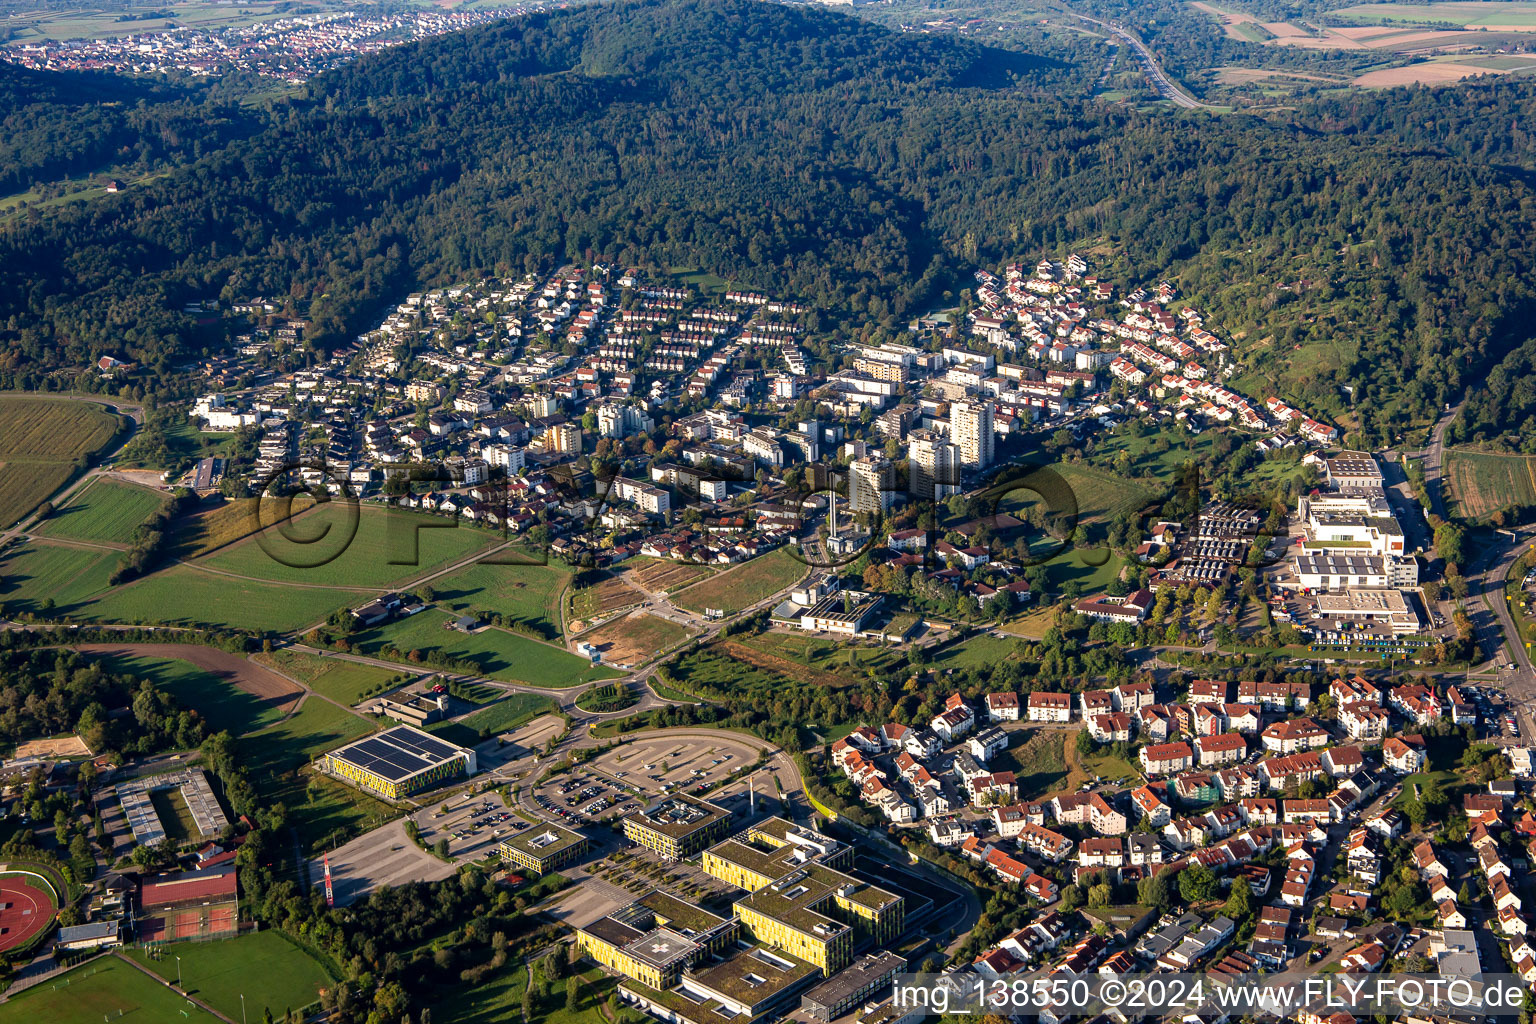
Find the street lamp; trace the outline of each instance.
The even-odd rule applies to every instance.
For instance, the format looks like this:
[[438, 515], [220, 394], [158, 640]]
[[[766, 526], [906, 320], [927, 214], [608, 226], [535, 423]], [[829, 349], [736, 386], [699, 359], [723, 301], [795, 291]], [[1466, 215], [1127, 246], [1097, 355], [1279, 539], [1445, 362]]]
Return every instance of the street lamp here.
[[242, 1011], [242, 1024], [246, 1024], [246, 1017], [245, 1000], [242, 992], [240, 996]]
[[177, 956], [176, 957], [178, 968], [178, 980], [177, 984], [184, 992], [184, 986], [182, 982], [181, 961], [181, 957]]

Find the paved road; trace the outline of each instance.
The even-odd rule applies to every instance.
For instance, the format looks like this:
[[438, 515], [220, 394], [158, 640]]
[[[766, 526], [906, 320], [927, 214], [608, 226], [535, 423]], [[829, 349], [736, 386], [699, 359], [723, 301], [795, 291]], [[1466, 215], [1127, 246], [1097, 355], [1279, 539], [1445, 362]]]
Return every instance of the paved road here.
[[1428, 444], [1420, 452], [1410, 452], [1406, 454], [1419, 459], [1425, 476], [1425, 484], [1433, 514], [1445, 519], [1445, 508], [1442, 489], [1442, 476], [1445, 433], [1450, 424], [1460, 412], [1465, 402], [1465, 398], [1441, 415], [1433, 429]]
[[1131, 47], [1140, 60], [1148, 80], [1163, 97], [1182, 109], [1216, 109], [1211, 105], [1201, 102], [1177, 85], [1161, 66], [1149, 48], [1136, 36], [1115, 22], [1106, 22], [1079, 14], [1075, 17], [1100, 27]]
[[[1516, 713], [1521, 739], [1528, 744], [1536, 743], [1536, 674], [1529, 652], [1522, 641], [1505, 595], [1505, 582], [1514, 560], [1533, 542], [1529, 531], [1513, 531], [1518, 539], [1512, 543], [1504, 533], [1496, 533], [1492, 544], [1475, 559], [1467, 575], [1471, 591], [1466, 606], [1472, 618], [1480, 649], [1500, 667], [1500, 685], [1509, 698], [1509, 704]], [[1501, 667], [1512, 663], [1516, 667], [1511, 671]]]

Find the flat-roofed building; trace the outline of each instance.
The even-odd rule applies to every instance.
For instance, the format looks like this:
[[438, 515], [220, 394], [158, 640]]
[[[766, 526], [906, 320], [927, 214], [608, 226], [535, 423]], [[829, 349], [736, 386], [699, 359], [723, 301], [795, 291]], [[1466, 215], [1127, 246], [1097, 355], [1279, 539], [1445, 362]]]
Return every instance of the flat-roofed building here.
[[1343, 593], [1333, 594], [1320, 594], [1315, 597], [1318, 610], [1324, 617], [1347, 621], [1370, 622], [1388, 626], [1394, 634], [1409, 634], [1419, 631], [1422, 625], [1418, 611], [1401, 590], [1388, 588], [1353, 588]]
[[581, 833], [554, 825], [539, 824], [517, 833], [502, 841], [497, 850], [503, 861], [540, 875], [574, 862], [590, 849], [590, 840]]
[[895, 976], [907, 970], [907, 960], [890, 951], [881, 951], [864, 957], [806, 992], [801, 998], [801, 1009], [815, 1020], [830, 1021], [839, 1017], [879, 995], [889, 988]]
[[903, 898], [839, 870], [839, 866], [851, 866], [852, 850], [838, 841], [780, 818], [771, 818], [707, 850], [703, 862], [705, 872], [751, 893], [734, 905], [743, 928], [755, 939], [813, 964], [830, 977], [851, 963], [856, 946], [866, 938], [878, 944], [896, 938], [905, 927]]
[[684, 970], [699, 960], [727, 949], [737, 930], [735, 921], [714, 914], [659, 891], [652, 891], [629, 905], [576, 930], [576, 942], [579, 949], [610, 970], [658, 990], [677, 984]]
[[683, 859], [697, 854], [726, 835], [730, 821], [730, 811], [708, 801], [678, 795], [661, 799], [623, 819], [624, 834], [627, 838], [669, 860]]
[[410, 726], [401, 725], [348, 744], [325, 755], [321, 763], [331, 773], [386, 798], [395, 799], [429, 788], [449, 780], [473, 775], [477, 769], [475, 751], [452, 744]]

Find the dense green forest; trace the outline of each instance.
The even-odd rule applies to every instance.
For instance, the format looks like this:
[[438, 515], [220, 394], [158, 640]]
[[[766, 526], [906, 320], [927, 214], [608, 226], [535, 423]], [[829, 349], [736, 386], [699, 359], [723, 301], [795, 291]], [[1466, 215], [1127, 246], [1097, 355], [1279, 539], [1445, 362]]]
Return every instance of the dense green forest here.
[[[1529, 125], [1536, 89], [1514, 80], [1445, 90], [1401, 90], [1312, 103], [1283, 119], [1197, 115], [1098, 103], [1079, 89], [1070, 46], [1037, 56], [949, 37], [895, 32], [830, 11], [731, 0], [649, 0], [543, 14], [394, 48], [313, 80], [304, 95], [235, 110], [214, 94], [147, 99], [137, 106], [224, 111], [223, 126], [177, 169], [113, 197], [15, 216], [0, 226], [0, 386], [39, 385], [42, 372], [112, 351], [163, 370], [204, 343], [178, 311], [190, 298], [286, 295], [308, 305], [322, 345], [346, 340], [410, 287], [595, 254], [634, 263], [704, 265], [742, 285], [795, 293], [816, 301], [828, 325], [899, 324], [964, 287], [973, 265], [1105, 242], [1117, 275], [1178, 279], [1187, 295], [1242, 338], [1236, 350], [1257, 382], [1358, 429], [1360, 440], [1384, 439], [1426, 418], [1527, 340], [1536, 258]], [[46, 142], [6, 156], [0, 175], [22, 176], [52, 160]], [[83, 98], [57, 121], [98, 116], [100, 105]]]

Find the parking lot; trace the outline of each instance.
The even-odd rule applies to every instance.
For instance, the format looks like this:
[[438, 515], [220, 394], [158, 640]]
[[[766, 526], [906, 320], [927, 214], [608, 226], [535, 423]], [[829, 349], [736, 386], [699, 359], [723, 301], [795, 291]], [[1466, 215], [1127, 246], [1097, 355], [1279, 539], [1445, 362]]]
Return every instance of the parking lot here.
[[506, 733], [478, 745], [475, 750], [481, 772], [494, 771], [540, 754], [548, 743], [558, 735], [564, 727], [564, 721], [556, 715], [544, 715], [525, 724], [510, 733]]
[[511, 811], [497, 794], [482, 794], [469, 797], [459, 796], [447, 802], [436, 804], [413, 815], [420, 831], [421, 840], [433, 846], [442, 838], [448, 838], [450, 856], [457, 858], [469, 857], [476, 859], [491, 855], [504, 837], [527, 828], [529, 824]]
[[[380, 887], [441, 879], [450, 876], [455, 868], [412, 842], [406, 833], [403, 820], [397, 820], [365, 834], [329, 854], [333, 894], [336, 905], [346, 906]], [[324, 885], [324, 857], [309, 862], [310, 885], [318, 888]]]
[[[543, 810], [576, 824], [605, 821], [632, 813], [655, 798], [670, 793], [700, 794], [742, 767], [756, 763], [759, 750], [751, 744], [722, 734], [707, 738], [640, 738], [606, 752], [565, 774], [548, 779], [534, 791], [534, 799]], [[710, 798], [744, 814], [750, 801], [743, 782], [726, 792], [716, 791]], [[765, 778], [757, 781], [759, 804], [776, 795], [773, 782]]]

